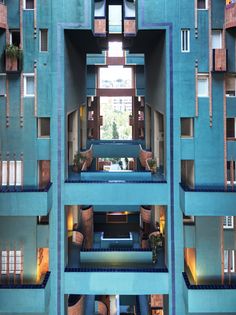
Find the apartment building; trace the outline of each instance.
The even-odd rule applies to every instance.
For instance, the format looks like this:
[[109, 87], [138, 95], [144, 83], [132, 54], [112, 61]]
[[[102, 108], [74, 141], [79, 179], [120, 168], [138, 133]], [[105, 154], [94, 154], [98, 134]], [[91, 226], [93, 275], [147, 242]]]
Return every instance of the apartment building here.
[[235, 225], [236, 189], [236, 2], [227, 0], [69, 0], [0, 0], [0, 314], [69, 315], [131, 315], [227, 315], [236, 313]]

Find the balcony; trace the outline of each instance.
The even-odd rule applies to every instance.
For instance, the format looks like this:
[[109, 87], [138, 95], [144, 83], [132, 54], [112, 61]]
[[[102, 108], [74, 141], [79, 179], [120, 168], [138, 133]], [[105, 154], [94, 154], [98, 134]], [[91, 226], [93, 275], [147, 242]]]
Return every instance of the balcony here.
[[97, 36], [105, 37], [107, 32], [106, 25], [107, 24], [106, 17], [106, 13], [105, 15], [106, 9], [106, 1], [104, 0], [95, 0], [94, 3], [94, 35]]
[[231, 3], [227, 5], [226, 4], [225, 11], [225, 28], [227, 29], [236, 27], [236, 3]]
[[168, 294], [168, 270], [165, 268], [159, 269], [152, 266], [140, 268], [136, 268], [134, 263], [133, 266], [128, 269], [126, 266], [118, 268], [104, 266], [79, 268], [66, 268], [64, 273], [65, 285], [65, 294], [97, 294], [95, 295], [104, 294], [114, 295], [119, 294], [126, 295], [161, 294]]
[[200, 216], [228, 216], [235, 215], [236, 192], [235, 188], [230, 187], [214, 186], [200, 186], [193, 188], [180, 184], [180, 205], [182, 210], [185, 215]]
[[212, 71], [215, 72], [226, 72], [227, 70], [227, 49], [213, 49], [213, 67]]
[[136, 34], [136, 19], [134, 18], [125, 18], [124, 21], [124, 36], [135, 36]]
[[40, 284], [0, 284], [0, 295], [1, 305], [0, 309], [1, 309], [0, 313], [7, 313], [11, 314], [20, 312], [23, 313], [43, 313], [47, 312], [48, 304], [49, 306], [50, 288], [50, 272], [47, 272], [44, 278]]
[[16, 46], [12, 45], [8, 45], [5, 51], [5, 70], [7, 74], [20, 74], [22, 70], [22, 66], [23, 54], [21, 49]]
[[39, 188], [36, 186], [2, 186], [0, 189], [0, 202], [1, 206], [0, 215], [15, 216], [19, 215], [20, 216], [46, 216], [51, 208], [52, 206], [52, 184], [50, 183], [44, 188]]
[[6, 5], [5, 5], [1, 3], [0, 4], [0, 29], [7, 29], [7, 9]]
[[236, 284], [230, 285], [221, 285], [223, 284], [215, 285], [206, 285], [208, 284], [200, 285], [192, 284], [187, 274], [183, 272], [183, 285], [184, 299], [187, 306], [188, 313], [205, 313], [203, 314], [210, 313], [235, 313], [236, 311], [235, 299], [236, 299]]

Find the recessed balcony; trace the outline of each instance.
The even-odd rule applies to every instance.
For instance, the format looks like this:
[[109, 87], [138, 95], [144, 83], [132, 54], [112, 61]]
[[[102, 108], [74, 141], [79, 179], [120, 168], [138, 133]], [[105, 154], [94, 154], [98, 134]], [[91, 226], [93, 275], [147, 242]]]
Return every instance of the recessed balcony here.
[[227, 70], [227, 49], [213, 49], [213, 67], [212, 71], [215, 72], [226, 72]]
[[40, 283], [36, 283], [32, 282], [21, 284], [13, 284], [5, 283], [7, 284], [1, 283], [0, 286], [0, 297], [1, 303], [0, 312], [12, 314], [20, 312], [23, 314], [30, 313], [43, 313], [47, 312], [48, 307], [49, 303], [50, 293], [50, 272], [47, 272], [44, 277]]
[[5, 5], [1, 3], [0, 4], [0, 29], [7, 29], [7, 9], [6, 5]]
[[50, 183], [44, 188], [40, 188], [36, 186], [2, 186], [0, 189], [0, 200], [1, 208], [0, 213], [1, 215], [14, 216], [18, 215], [23, 216], [46, 216], [51, 208], [52, 204], [52, 184]]
[[225, 28], [227, 29], [236, 27], [236, 3], [231, 3], [227, 5], [226, 4], [225, 11]]
[[183, 273], [183, 285], [184, 299], [189, 313], [228, 313], [235, 313], [236, 311], [235, 298], [236, 300], [236, 285], [234, 284], [229, 285], [225, 284], [217, 284], [219, 285], [211, 284], [204, 284], [198, 285], [194, 284], [186, 273]]

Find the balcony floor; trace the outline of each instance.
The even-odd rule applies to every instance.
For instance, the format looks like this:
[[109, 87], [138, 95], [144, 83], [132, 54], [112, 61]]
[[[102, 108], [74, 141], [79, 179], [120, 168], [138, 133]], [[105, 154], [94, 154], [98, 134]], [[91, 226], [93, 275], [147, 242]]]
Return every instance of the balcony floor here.
[[[80, 258], [80, 247], [72, 242], [72, 237], [69, 237], [68, 242], [68, 266], [66, 267], [73, 268], [88, 268], [92, 269], [94, 268], [99, 269], [110, 268], [117, 269], [121, 268], [130, 269], [143, 269], [150, 268], [155, 269], [166, 268], [165, 261], [164, 248], [158, 249], [157, 258], [157, 263], [152, 263], [151, 261], [146, 263], [141, 263], [136, 261], [128, 262], [117, 262], [115, 261], [111, 263], [104, 263], [100, 261], [92, 263], [81, 263]], [[94, 249], [98, 249], [101, 248], [99, 243], [99, 239], [100, 233], [95, 233]], [[134, 235], [134, 244], [133, 249], [139, 249], [138, 232], [137, 235]], [[122, 251], [129, 252], [129, 249], [125, 249], [121, 247], [119, 249], [117, 246], [117, 251]], [[116, 250], [105, 249], [109, 252], [113, 252], [112, 251], [116, 252]], [[130, 248], [131, 253], [133, 248]], [[102, 256], [103, 251], [101, 251]]]

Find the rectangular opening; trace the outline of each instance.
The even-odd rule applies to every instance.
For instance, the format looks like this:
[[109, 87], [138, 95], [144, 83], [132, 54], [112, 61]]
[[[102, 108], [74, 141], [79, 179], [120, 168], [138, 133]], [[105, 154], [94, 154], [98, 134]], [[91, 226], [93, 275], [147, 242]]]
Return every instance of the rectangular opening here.
[[226, 96], [229, 97], [235, 97], [236, 94], [235, 93], [236, 87], [235, 89], [236, 85], [236, 77], [232, 76], [227, 76], [226, 79]]
[[48, 50], [48, 30], [46, 29], [41, 29], [40, 32], [40, 44], [39, 46], [40, 52], [47, 52]]
[[99, 77], [98, 88], [104, 88], [108, 89], [109, 88], [114, 88], [118, 89], [119, 88], [124, 89], [129, 88], [127, 89], [133, 88], [133, 70], [131, 67], [115, 66], [110, 66], [106, 67], [100, 67], [99, 70]]
[[209, 7], [208, 6], [207, 0], [197, 0], [197, 9], [201, 10], [205, 10]]
[[9, 31], [10, 37], [10, 45], [13, 45], [19, 47], [20, 45], [20, 30], [11, 30]]
[[190, 30], [188, 29], [181, 29], [181, 52], [190, 52]]
[[227, 183], [230, 184], [235, 184], [236, 182], [236, 172], [235, 161], [227, 161]]
[[212, 30], [212, 49], [221, 49], [222, 47], [222, 30]]
[[208, 76], [205, 74], [198, 74], [198, 97], [208, 97], [209, 95], [209, 83]]
[[24, 96], [27, 97], [34, 97], [35, 93], [34, 88], [35, 90], [34, 74], [24, 74]]
[[227, 118], [226, 123], [226, 129], [227, 139], [231, 139], [229, 138], [235, 139], [236, 131], [236, 122], [235, 118]]
[[193, 133], [194, 127], [193, 129], [194, 122], [193, 118], [181, 118], [181, 137], [186, 138], [193, 137]]
[[6, 96], [6, 74], [0, 74], [0, 97], [2, 96]]
[[192, 188], [194, 187], [194, 160], [181, 160], [181, 183]]
[[234, 227], [234, 217], [232, 216], [224, 216], [223, 219], [223, 228], [226, 229], [233, 229]]
[[29, 10], [34, 9], [34, 0], [24, 0], [24, 9]]
[[224, 272], [226, 273], [231, 272], [235, 272], [235, 251], [233, 250], [224, 250]]
[[118, 34], [122, 33], [122, 5], [109, 5], [108, 8], [109, 15], [108, 13], [109, 19], [109, 33], [118, 33]]
[[50, 118], [38, 118], [38, 137], [43, 138], [49, 138], [50, 136]]

